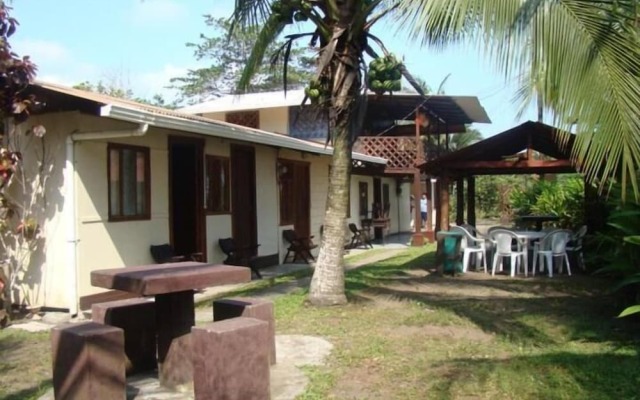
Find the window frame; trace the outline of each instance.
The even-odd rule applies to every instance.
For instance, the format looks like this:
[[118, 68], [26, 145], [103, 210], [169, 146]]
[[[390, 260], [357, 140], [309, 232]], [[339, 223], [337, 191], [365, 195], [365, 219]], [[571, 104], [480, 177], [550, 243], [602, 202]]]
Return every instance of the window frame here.
[[[206, 215], [229, 215], [232, 213], [231, 194], [231, 182], [230, 161], [230, 157], [206, 154], [205, 157], [205, 203]], [[225, 203], [227, 204], [227, 208], [222, 211], [212, 211], [209, 206], [209, 194], [208, 189], [210, 184], [209, 179], [210, 173], [209, 162], [214, 160], [224, 162], [226, 169], [225, 178], [226, 184], [224, 189]]]
[[[113, 222], [151, 220], [151, 182], [150, 159], [150, 151], [149, 147], [109, 142], [107, 145], [107, 176], [108, 216], [108, 221]], [[123, 184], [124, 180], [122, 175], [123, 171], [122, 165], [123, 159], [122, 154], [124, 150], [130, 150], [137, 153], [141, 152], [144, 156], [144, 193], [145, 199], [144, 203], [145, 213], [133, 215], [128, 216], [122, 215], [123, 211]], [[119, 180], [119, 191], [120, 215], [116, 215], [112, 214], [112, 207], [111, 169], [112, 165], [111, 154], [113, 150], [117, 150], [119, 154], [118, 176]]]

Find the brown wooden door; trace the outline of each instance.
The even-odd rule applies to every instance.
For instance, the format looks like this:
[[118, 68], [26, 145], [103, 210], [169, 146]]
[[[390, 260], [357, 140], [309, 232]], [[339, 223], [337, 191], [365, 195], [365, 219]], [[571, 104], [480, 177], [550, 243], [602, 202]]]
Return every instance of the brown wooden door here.
[[170, 136], [169, 141], [169, 176], [170, 216], [170, 241], [176, 254], [188, 256], [197, 252], [206, 254], [205, 214], [203, 204], [203, 170], [204, 144], [203, 140], [174, 136]]
[[255, 160], [255, 151], [253, 147], [233, 145], [231, 149], [230, 163], [231, 181], [232, 230], [234, 239], [239, 246], [248, 246], [257, 244], [257, 224], [256, 201], [256, 183]]
[[294, 166], [294, 177], [293, 175], [295, 192], [295, 213], [294, 228], [298, 234], [298, 235], [307, 237], [310, 236], [310, 176], [309, 165], [305, 163], [295, 163]]

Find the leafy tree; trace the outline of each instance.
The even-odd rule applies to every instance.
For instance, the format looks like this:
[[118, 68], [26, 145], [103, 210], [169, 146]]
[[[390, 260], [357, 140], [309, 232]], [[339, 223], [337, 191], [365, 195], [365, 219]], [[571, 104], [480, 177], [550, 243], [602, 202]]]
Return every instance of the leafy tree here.
[[[287, 35], [284, 43], [272, 57], [272, 61], [281, 60], [286, 67], [290, 59], [290, 50], [298, 39], [309, 40], [309, 45], [317, 51], [317, 56], [315, 73], [306, 90], [309, 100], [321, 111], [328, 112], [329, 120], [328, 142], [332, 144], [334, 149], [330, 173], [324, 224], [324, 233], [309, 292], [310, 303], [317, 305], [332, 305], [346, 302], [343, 264], [345, 223], [348, 205], [352, 145], [361, 129], [366, 107], [366, 90], [368, 85], [378, 93], [401, 89], [399, 80], [403, 75], [421, 95], [425, 93], [409, 74], [403, 64], [389, 54], [381, 41], [370, 33], [370, 28], [396, 8], [398, 2], [384, 2], [380, 0], [237, 0], [232, 20], [231, 34], [261, 27], [243, 72], [238, 87], [245, 90], [251, 87], [252, 78], [260, 71], [266, 53], [286, 27], [295, 22], [310, 27], [312, 31]], [[365, 53], [374, 59], [368, 66], [365, 62]], [[284, 81], [288, 79], [288, 68], [283, 68]], [[385, 57], [379, 57], [373, 46], [381, 50]]]
[[161, 107], [170, 109], [174, 109], [178, 107], [178, 104], [176, 100], [169, 102], [160, 94], [156, 94], [150, 99], [143, 98], [135, 96], [132, 90], [116, 83], [105, 83], [101, 80], [94, 84], [88, 81], [85, 81], [73, 86], [74, 88], [106, 95], [118, 98], [126, 99], [153, 106]]
[[[235, 89], [243, 68], [249, 59], [253, 47], [257, 40], [259, 31], [255, 29], [245, 30], [235, 30], [227, 36], [232, 23], [227, 19], [205, 15], [205, 24], [214, 31], [212, 36], [200, 35], [201, 43], [187, 43], [187, 46], [194, 49], [194, 54], [197, 60], [211, 60], [211, 65], [207, 67], [188, 71], [187, 76], [171, 78], [172, 86], [180, 91], [181, 100], [191, 103], [206, 101], [211, 98], [225, 94], [232, 93]], [[287, 71], [287, 82], [290, 88], [301, 88], [309, 82], [315, 65], [314, 59], [308, 56], [306, 50], [300, 47], [291, 46]], [[261, 66], [245, 89], [252, 92], [258, 92], [281, 89], [283, 84], [282, 77], [283, 70], [282, 65], [277, 64], [272, 66]], [[284, 43], [276, 40], [268, 44], [267, 53], [272, 54]]]
[[400, 17], [404, 23], [413, 23], [414, 37], [424, 43], [439, 46], [463, 40], [471, 40], [479, 43], [507, 75], [520, 77], [522, 84], [520, 96], [525, 99], [537, 99], [544, 109], [552, 111], [559, 126], [568, 130], [573, 127], [578, 136], [573, 155], [589, 180], [598, 181], [602, 190], [614, 179], [622, 183], [622, 195], [624, 199], [627, 186], [631, 187], [636, 199], [640, 197], [637, 172], [640, 165], [640, 120], [636, 117], [640, 106], [640, 86], [639, 71], [640, 47], [638, 25], [640, 6], [637, 0], [610, 0], [594, 1], [572, 0], [400, 0]]

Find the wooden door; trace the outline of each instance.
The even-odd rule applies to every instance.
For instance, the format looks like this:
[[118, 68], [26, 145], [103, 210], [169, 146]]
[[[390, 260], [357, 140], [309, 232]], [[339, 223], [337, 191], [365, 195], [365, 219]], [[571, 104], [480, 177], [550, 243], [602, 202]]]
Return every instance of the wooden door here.
[[295, 213], [294, 228], [298, 234], [298, 235], [307, 237], [311, 235], [310, 222], [310, 175], [309, 164], [303, 163], [294, 163], [294, 174], [295, 202], [294, 200]]
[[234, 239], [239, 246], [249, 246], [257, 244], [257, 224], [256, 201], [256, 183], [255, 160], [255, 151], [253, 147], [232, 145], [230, 157], [231, 186], [232, 230]]
[[203, 204], [203, 168], [204, 144], [203, 140], [174, 136], [170, 136], [169, 141], [169, 176], [170, 216], [170, 241], [177, 255], [188, 255], [198, 252], [206, 254], [205, 214]]

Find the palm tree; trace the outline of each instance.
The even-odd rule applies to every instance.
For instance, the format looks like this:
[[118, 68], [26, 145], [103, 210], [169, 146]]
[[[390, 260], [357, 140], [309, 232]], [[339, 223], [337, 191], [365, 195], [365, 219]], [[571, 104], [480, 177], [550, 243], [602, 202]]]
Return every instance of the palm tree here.
[[[287, 25], [297, 22], [305, 22], [313, 27], [311, 32], [291, 34], [285, 37], [285, 43], [272, 58], [272, 62], [282, 60], [284, 64], [283, 73], [286, 88], [288, 57], [294, 41], [306, 38], [318, 52], [317, 70], [309, 86], [320, 91], [318, 106], [329, 114], [329, 130], [328, 141], [334, 148], [330, 174], [322, 240], [319, 254], [310, 287], [309, 298], [312, 304], [321, 305], [341, 304], [346, 302], [343, 265], [345, 225], [348, 205], [352, 145], [360, 130], [366, 107], [366, 89], [365, 77], [367, 70], [364, 58], [365, 54], [374, 58], [378, 57], [374, 45], [386, 55], [387, 51], [381, 41], [370, 33], [371, 26], [397, 8], [398, 2], [373, 0], [236, 0], [231, 29], [259, 29], [258, 37], [239, 84], [239, 90], [245, 88], [263, 61], [267, 47], [281, 34]], [[402, 74], [419, 93], [425, 95], [401, 63], [398, 67]]]
[[626, 188], [631, 187], [636, 198], [640, 198], [638, 186], [638, 169], [640, 165], [640, 120], [637, 115], [640, 108], [640, 45], [638, 25], [640, 6], [637, 0], [602, 0], [596, 1], [566, 0], [400, 0], [400, 17], [403, 24], [412, 24], [413, 37], [425, 43], [440, 46], [463, 40], [473, 40], [479, 43], [507, 75], [518, 77], [522, 83], [520, 94], [524, 99], [539, 99], [542, 107], [553, 112], [558, 127], [574, 130], [578, 135], [573, 155], [582, 171], [590, 181], [598, 181], [602, 190], [614, 180], [622, 184], [624, 198]]

